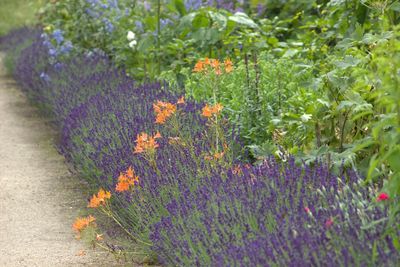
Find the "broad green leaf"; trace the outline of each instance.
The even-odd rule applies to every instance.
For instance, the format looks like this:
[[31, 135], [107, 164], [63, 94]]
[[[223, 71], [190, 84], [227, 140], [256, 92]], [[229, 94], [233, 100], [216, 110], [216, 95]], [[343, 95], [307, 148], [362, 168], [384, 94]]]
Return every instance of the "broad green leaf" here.
[[251, 28], [258, 28], [258, 25], [250, 18], [249, 18], [247, 14], [240, 12], [236, 12], [234, 15], [229, 17], [229, 20], [233, 21], [239, 24], [247, 26]]

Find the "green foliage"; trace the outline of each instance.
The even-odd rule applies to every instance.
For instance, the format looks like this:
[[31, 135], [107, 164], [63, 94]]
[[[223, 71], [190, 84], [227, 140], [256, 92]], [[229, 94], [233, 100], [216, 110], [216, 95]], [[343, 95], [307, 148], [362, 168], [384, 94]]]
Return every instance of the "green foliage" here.
[[[306, 147], [310, 141], [309, 129], [314, 126], [308, 122], [315, 113], [314, 103], [321, 92], [310, 87], [308, 83], [311, 77], [311, 72], [307, 67], [294, 64], [291, 60], [285, 58], [277, 59], [264, 53], [258, 56], [254, 53], [245, 56], [244, 60], [238, 62], [233, 72], [219, 76], [216, 85], [207, 85], [212, 78], [208, 75], [197, 74], [187, 80], [185, 88], [188, 95], [199, 101], [205, 99], [212, 103], [213, 95], [213, 89], [217, 87], [216, 94], [217, 102], [222, 103], [230, 119], [240, 130], [242, 135], [248, 144], [262, 144], [270, 146], [268, 151], [276, 151], [278, 146], [291, 147]], [[267, 140], [275, 140], [273, 144]]]

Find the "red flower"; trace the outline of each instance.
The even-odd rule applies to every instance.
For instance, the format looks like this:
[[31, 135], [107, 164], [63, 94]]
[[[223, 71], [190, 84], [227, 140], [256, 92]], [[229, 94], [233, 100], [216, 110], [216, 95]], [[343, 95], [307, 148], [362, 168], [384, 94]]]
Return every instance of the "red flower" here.
[[304, 209], [306, 213], [310, 213], [312, 211], [307, 207], [304, 208]]
[[386, 193], [380, 193], [377, 198], [378, 203], [379, 202], [382, 201], [387, 200], [389, 199], [389, 195]]

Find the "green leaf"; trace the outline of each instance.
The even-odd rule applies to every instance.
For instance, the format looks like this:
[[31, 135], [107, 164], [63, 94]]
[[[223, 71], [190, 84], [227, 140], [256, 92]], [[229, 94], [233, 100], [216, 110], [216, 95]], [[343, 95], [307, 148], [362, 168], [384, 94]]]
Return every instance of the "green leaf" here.
[[345, 69], [350, 67], [354, 67], [358, 65], [361, 61], [361, 60], [350, 55], [346, 55], [344, 59], [341, 61], [337, 61], [334, 63], [337, 67], [341, 69]]
[[398, 173], [400, 173], [400, 146], [396, 146], [398, 147], [393, 148], [390, 154], [387, 159], [390, 166], [392, 170]]
[[400, 2], [396, 2], [398, 1], [395, 2], [391, 5], [390, 5], [389, 9], [397, 12], [400, 12]]
[[192, 22], [192, 25], [194, 29], [197, 29], [205, 27], [209, 27], [210, 23], [210, 21], [208, 17], [203, 13], [198, 13], [194, 18]]
[[174, 2], [173, 2], [175, 7], [178, 12], [179, 12], [180, 16], [184, 16], [186, 13], [185, 5], [184, 4], [183, 0], [174, 0]]
[[365, 230], [375, 227], [375, 226], [384, 222], [388, 220], [388, 219], [389, 218], [386, 217], [382, 218], [378, 220], [372, 222], [366, 225], [361, 226], [361, 229]]
[[183, 31], [185, 29], [191, 29], [192, 27], [192, 22], [195, 17], [196, 17], [197, 13], [198, 12], [192, 12], [194, 13], [189, 13], [189, 14], [181, 18], [180, 22], [178, 26], [178, 31]]
[[228, 19], [227, 18], [227, 17], [222, 14], [218, 12], [209, 11], [208, 13], [210, 17], [214, 22], [218, 24], [219, 28], [222, 30], [226, 28]]
[[137, 50], [140, 52], [145, 52], [149, 50], [151, 48], [153, 48], [154, 41], [154, 37], [152, 36], [146, 36], [146, 37], [141, 39], [138, 44], [137, 46]]
[[247, 26], [251, 28], [258, 28], [259, 26], [251, 19], [247, 16], [247, 14], [240, 12], [236, 12], [234, 15], [229, 17], [228, 19], [237, 23], [240, 24]]

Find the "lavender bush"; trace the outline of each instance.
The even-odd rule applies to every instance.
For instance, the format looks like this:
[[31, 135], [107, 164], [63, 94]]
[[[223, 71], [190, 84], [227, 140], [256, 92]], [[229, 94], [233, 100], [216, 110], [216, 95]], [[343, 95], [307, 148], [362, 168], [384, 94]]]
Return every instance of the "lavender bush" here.
[[[227, 134], [226, 143], [239, 144], [237, 149], [232, 145], [222, 160], [205, 160], [204, 152], [208, 152], [211, 146], [209, 122], [200, 115], [203, 104], [188, 101], [179, 107], [179, 132], [188, 137], [191, 145], [174, 145], [168, 141], [175, 133], [167, 127], [155, 125], [153, 103], [159, 100], [175, 103], [180, 96], [171, 92], [165, 84], [157, 82], [138, 85], [101, 54], [82, 54], [71, 57], [54, 60], [40, 33], [35, 31], [31, 36], [34, 42], [22, 51], [16, 61], [15, 77], [32, 100], [44, 107], [54, 117], [54, 125], [60, 129], [59, 150], [82, 176], [93, 184], [94, 191], [100, 187], [112, 191], [113, 199], [111, 204], [122, 224], [133, 235], [153, 244], [144, 247], [145, 251], [153, 250], [163, 264], [183, 266], [237, 266], [278, 265], [299, 266], [320, 265], [324, 266], [351, 265], [392, 265], [400, 259], [390, 239], [385, 237], [384, 231], [387, 209], [384, 203], [375, 203], [376, 191], [360, 186], [356, 174], [352, 173], [339, 177], [333, 175], [323, 163], [317, 163], [315, 167], [295, 166], [293, 158], [287, 163], [278, 163], [272, 159], [265, 161], [261, 166], [253, 167], [234, 161], [232, 155], [239, 155], [240, 144], [234, 134]], [[132, 153], [137, 135], [142, 132], [152, 134], [161, 133], [155, 159], [155, 166], [151, 165], [142, 155]], [[115, 186], [120, 172], [125, 171], [131, 165], [139, 177], [139, 186], [128, 192], [116, 193]], [[373, 223], [382, 220], [382, 225]]]
[[349, 172], [346, 176], [338, 177], [332, 174], [324, 164], [319, 163], [313, 168], [305, 166], [296, 166], [293, 158], [287, 163], [278, 163], [272, 159], [268, 159], [259, 167], [246, 168], [242, 167], [229, 171], [217, 169], [210, 175], [202, 177], [200, 186], [193, 190], [187, 188], [181, 189], [181, 196], [167, 204], [168, 214], [151, 227], [151, 239], [154, 245], [154, 249], [163, 264], [174, 266], [365, 266], [369, 265], [392, 266], [400, 259], [398, 253], [389, 238], [384, 238], [385, 224], [368, 228], [369, 223], [387, 218], [386, 207], [369, 205], [374, 201], [375, 193], [366, 189], [354, 172]]

